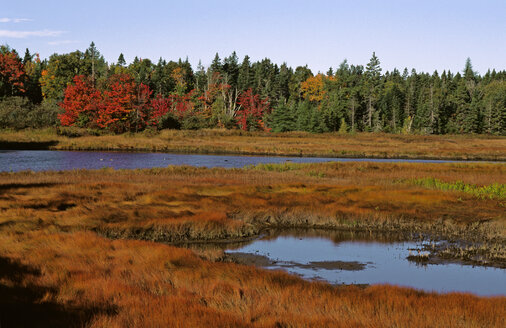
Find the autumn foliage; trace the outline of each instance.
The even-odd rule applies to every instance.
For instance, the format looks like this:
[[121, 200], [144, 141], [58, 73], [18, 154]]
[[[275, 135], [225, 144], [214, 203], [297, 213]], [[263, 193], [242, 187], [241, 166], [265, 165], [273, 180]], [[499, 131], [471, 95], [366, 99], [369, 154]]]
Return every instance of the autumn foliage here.
[[270, 109], [268, 99], [266, 98], [260, 98], [259, 94], [254, 94], [251, 88], [242, 93], [239, 97], [238, 104], [240, 105], [240, 109], [236, 112], [236, 116], [239, 127], [244, 130], [254, 130], [258, 129], [263, 130], [267, 130], [264, 124], [263, 119], [264, 115], [269, 112]]
[[336, 79], [332, 76], [326, 76], [322, 74], [317, 74], [316, 76], [312, 76], [306, 79], [306, 81], [301, 82], [300, 87], [305, 99], [312, 101], [318, 102], [323, 100], [325, 95], [327, 94], [327, 90], [325, 90], [325, 85], [326, 81], [331, 81]]
[[92, 81], [84, 76], [75, 76], [74, 83], [66, 88], [64, 101], [59, 105], [66, 111], [59, 116], [63, 126], [97, 127], [109, 129], [114, 132], [135, 131], [142, 129], [146, 126], [149, 117], [151, 92], [148, 86], [141, 83], [137, 85], [129, 75], [123, 74], [111, 76], [108, 81], [107, 88], [103, 90], [99, 90], [93, 85]]
[[9, 96], [20, 95], [25, 93], [25, 85], [27, 80], [27, 76], [24, 70], [23, 65], [19, 57], [16, 52], [12, 50], [10, 51], [2, 49], [0, 52], [0, 94]]
[[100, 111], [103, 101], [102, 93], [95, 89], [91, 82], [85, 76], [76, 76], [74, 79], [74, 83], [66, 88], [64, 101], [59, 105], [66, 111], [59, 116], [62, 126], [70, 126], [74, 125], [83, 126], [94, 121], [96, 122], [98, 113]]
[[[125, 74], [113, 74], [98, 88], [89, 77], [81, 75], [75, 77], [73, 83], [65, 88], [64, 99], [60, 104], [65, 113], [59, 115], [62, 126], [74, 126], [106, 129], [118, 133], [129, 131], [138, 131], [150, 126], [158, 127], [161, 119], [169, 114], [181, 121], [186, 118], [196, 116], [208, 118], [212, 115], [211, 106], [218, 96], [231, 101], [230, 86], [219, 81], [209, 84], [209, 88], [200, 94], [194, 89], [186, 93], [181, 92], [184, 88], [184, 83], [178, 79], [178, 91], [169, 95], [156, 94], [153, 98], [153, 93], [149, 86], [142, 83], [136, 83], [132, 76]], [[263, 99], [250, 89], [239, 95], [237, 103], [229, 102], [229, 107], [225, 114], [236, 121], [238, 127], [244, 130], [265, 130], [264, 117], [271, 109], [267, 98]]]

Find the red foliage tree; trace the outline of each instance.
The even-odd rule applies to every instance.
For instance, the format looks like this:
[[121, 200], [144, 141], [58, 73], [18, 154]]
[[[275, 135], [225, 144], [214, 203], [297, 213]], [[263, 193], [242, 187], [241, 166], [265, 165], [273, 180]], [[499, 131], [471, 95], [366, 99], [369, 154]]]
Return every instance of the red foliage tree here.
[[5, 48], [0, 49], [0, 96], [12, 96], [21, 94], [25, 93], [25, 84], [27, 80], [27, 76], [24, 70], [21, 60], [15, 51], [9, 51]]
[[63, 126], [71, 126], [76, 125], [82, 127], [88, 127], [95, 123], [97, 114], [102, 106], [102, 101], [103, 101], [101, 93], [95, 89], [92, 82], [84, 76], [80, 75], [74, 77], [74, 84], [68, 85], [64, 94], [64, 99], [60, 106], [64, 111], [64, 113], [59, 115], [59, 118]]
[[132, 77], [127, 74], [118, 74], [110, 77], [108, 81], [108, 85], [107, 89], [103, 91], [103, 105], [99, 108], [97, 120], [98, 127], [107, 128], [117, 133], [121, 132], [137, 130], [143, 128], [146, 124], [150, 108], [149, 103], [149, 98], [152, 92], [147, 85], [141, 84], [137, 85]]
[[164, 97], [159, 94], [156, 98], [152, 99], [150, 104], [152, 109], [151, 116], [151, 125], [157, 125], [161, 117], [169, 113], [171, 113], [180, 120], [187, 116], [196, 114], [194, 111], [196, 99], [195, 90], [191, 90], [190, 92], [182, 96], [177, 94], [173, 94], [168, 97]]
[[118, 132], [123, 132], [126, 122], [128, 118], [128, 114], [132, 111], [134, 96], [135, 83], [132, 77], [127, 74], [118, 74], [110, 77], [108, 81], [108, 89], [103, 91], [103, 95], [104, 103], [98, 112], [97, 123], [101, 128], [109, 128]]
[[150, 97], [152, 92], [147, 85], [141, 84], [137, 85], [134, 81], [132, 77], [126, 74], [120, 74], [116, 75], [112, 75], [108, 80], [103, 91], [97, 90], [91, 81], [83, 76], [75, 76], [74, 83], [66, 87], [64, 101], [59, 105], [66, 111], [59, 116], [62, 125], [67, 126], [94, 127], [106, 128], [118, 133], [128, 131], [136, 131], [145, 128], [150, 117], [151, 106]]
[[163, 97], [162, 95], [158, 94], [155, 98], [151, 100], [151, 105], [152, 109], [151, 116], [151, 124], [156, 126], [157, 125], [160, 118], [170, 112], [172, 107], [172, 101], [171, 97]]
[[237, 104], [239, 104], [239, 110], [237, 110], [235, 115], [237, 123], [240, 128], [244, 130], [255, 130], [253, 129], [269, 130], [265, 126], [263, 119], [263, 116], [270, 111], [270, 106], [268, 98], [261, 99], [258, 94], [254, 94], [251, 88], [240, 94]]

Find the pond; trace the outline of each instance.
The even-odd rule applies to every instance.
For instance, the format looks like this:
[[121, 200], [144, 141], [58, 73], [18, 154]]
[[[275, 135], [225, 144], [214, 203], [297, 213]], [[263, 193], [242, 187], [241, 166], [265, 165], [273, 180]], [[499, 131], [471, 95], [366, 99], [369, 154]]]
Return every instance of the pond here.
[[263, 163], [283, 163], [287, 161], [298, 163], [314, 163], [334, 161], [393, 162], [436, 163], [448, 163], [457, 161], [431, 160], [376, 159], [329, 158], [307, 157], [250, 156], [226, 155], [203, 155], [159, 153], [125, 152], [72, 151], [24, 150], [0, 150], [0, 172], [31, 170], [33, 171], [87, 169], [100, 169], [106, 167], [117, 169], [129, 169], [163, 167], [170, 165], [189, 165], [203, 167], [213, 167], [236, 168]]
[[235, 262], [255, 265], [269, 269], [284, 270], [310, 280], [322, 280], [335, 284], [390, 284], [411, 287], [426, 291], [449, 292], [469, 292], [481, 296], [506, 295], [506, 270], [498, 268], [464, 265], [455, 263], [423, 264], [410, 261], [406, 258], [411, 254], [416, 254], [421, 247], [421, 243], [392, 238], [380, 238], [368, 235], [346, 234], [335, 232], [314, 231], [310, 234], [298, 232], [277, 233], [266, 236], [244, 245], [229, 246], [226, 252]]

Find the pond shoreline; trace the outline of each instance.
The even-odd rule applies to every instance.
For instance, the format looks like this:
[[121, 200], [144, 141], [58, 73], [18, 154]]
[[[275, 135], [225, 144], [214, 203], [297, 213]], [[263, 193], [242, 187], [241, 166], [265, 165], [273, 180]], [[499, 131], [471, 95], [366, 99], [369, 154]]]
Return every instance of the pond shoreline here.
[[333, 155], [314, 153], [303, 154], [299, 153], [280, 153], [264, 152], [260, 151], [256, 152], [245, 152], [230, 150], [205, 150], [198, 149], [182, 150], [178, 148], [150, 149], [152, 148], [121, 148], [97, 147], [91, 148], [69, 147], [59, 147], [52, 144], [49, 146], [42, 146], [35, 144], [21, 147], [19, 146], [12, 147], [0, 142], [0, 151], [28, 151], [26, 150], [41, 151], [76, 152], [134, 153], [144, 154], [149, 153], [158, 154], [191, 155], [230, 156], [259, 157], [296, 158], [318, 158], [332, 160], [346, 160], [350, 161], [355, 160], [373, 161], [375, 160], [389, 162], [399, 160], [400, 162], [441, 163], [491, 163], [506, 164], [506, 157], [492, 158], [479, 156], [475, 157], [465, 158], [461, 156], [413, 156], [393, 155], [389, 156], [379, 155], [368, 155], [360, 154], [356, 155], [350, 154], [337, 154]]
[[[500, 240], [487, 236], [487, 232], [490, 228], [483, 225], [481, 232], [475, 229], [471, 233], [468, 229], [452, 230], [451, 234], [443, 232], [450, 227], [455, 228], [452, 224], [445, 226], [444, 221], [425, 226], [408, 221], [394, 223], [389, 227], [381, 228], [372, 224], [358, 228], [354, 228], [347, 225], [328, 225], [324, 226], [316, 225], [263, 225], [249, 230], [246, 235], [236, 235], [228, 237], [211, 239], [193, 239], [189, 236], [171, 236], [168, 232], [164, 233], [138, 229], [134, 231], [123, 231], [105, 230], [98, 228], [92, 230], [108, 239], [126, 239], [145, 240], [163, 243], [179, 247], [189, 247], [194, 246], [242, 244], [254, 241], [264, 237], [268, 231], [283, 232], [293, 230], [309, 230], [391, 236], [395, 236], [397, 241], [435, 243], [432, 248], [424, 247], [423, 251], [428, 252], [428, 256], [419, 258], [414, 256], [409, 260], [419, 263], [441, 264], [456, 263], [464, 265], [470, 265], [506, 269], [506, 260], [500, 256], [504, 256], [506, 240]], [[226, 256], [221, 260], [226, 261]]]
[[52, 150], [166, 152], [186, 154], [234, 155], [278, 156], [301, 157], [397, 159], [455, 160], [506, 161], [506, 137], [483, 135], [405, 135], [381, 133], [368, 133], [346, 134], [330, 133], [316, 134], [299, 132], [295, 133], [278, 133], [248, 132], [236, 130], [200, 130], [196, 131], [178, 130], [165, 130], [146, 133], [138, 133], [118, 135], [90, 135], [85, 129], [74, 135], [58, 135], [55, 129], [18, 131], [0, 130], [0, 149], [41, 149]]

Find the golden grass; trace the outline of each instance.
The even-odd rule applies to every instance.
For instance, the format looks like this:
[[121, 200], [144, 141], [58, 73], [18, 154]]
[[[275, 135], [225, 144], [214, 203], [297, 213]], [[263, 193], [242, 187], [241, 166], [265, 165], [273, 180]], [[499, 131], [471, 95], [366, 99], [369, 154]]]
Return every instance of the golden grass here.
[[[436, 190], [403, 182], [410, 179], [432, 177], [449, 182], [460, 180], [474, 185], [505, 184], [506, 166], [501, 164], [434, 164], [327, 163], [323, 164], [264, 166], [246, 169], [211, 169], [187, 167], [141, 170], [114, 170], [0, 173], [0, 323], [4, 326], [32, 326], [35, 322], [28, 319], [45, 313], [46, 326], [129, 327], [214, 327], [394, 327], [503, 327], [506, 322], [506, 297], [483, 298], [457, 293], [446, 294], [426, 293], [391, 286], [337, 287], [322, 283], [308, 282], [281, 272], [272, 272], [231, 263], [213, 262], [199, 257], [192, 251], [152, 241], [186, 242], [199, 240], [236, 239], [254, 236], [264, 227], [319, 227], [384, 231], [431, 232], [447, 237], [474, 238], [496, 245], [504, 253], [505, 225], [504, 203], [498, 199], [482, 199], [463, 192]], [[130, 238], [112, 240], [105, 237]]]
[[[214, 263], [200, 259], [189, 250], [148, 242], [123, 240], [111, 241], [88, 232], [78, 232], [73, 234], [38, 232], [22, 235], [0, 234], [0, 253], [14, 262], [40, 269], [40, 274], [25, 273], [16, 283], [4, 278], [2, 283], [17, 287], [36, 286], [47, 291], [36, 301], [40, 304], [60, 304], [63, 309], [80, 310], [73, 318], [74, 322], [64, 322], [60, 325], [83, 324], [89, 327], [282, 327], [390, 327], [394, 326], [439, 327], [503, 327], [506, 314], [506, 297], [483, 298], [457, 293], [441, 295], [388, 286], [374, 286], [363, 289], [356, 287], [334, 287], [323, 283], [307, 282], [284, 273], [264, 271], [255, 268], [227, 263]], [[18, 309], [16, 314], [27, 315], [27, 309]]]
[[15, 132], [6, 130], [0, 132], [0, 144], [17, 148], [40, 146], [44, 148], [63, 150], [117, 150], [198, 153], [241, 154], [304, 156], [339, 157], [402, 158], [451, 159], [506, 160], [506, 138], [480, 135], [447, 135], [437, 136], [401, 135], [378, 133], [360, 133], [352, 135], [342, 135], [334, 133], [316, 134], [298, 132], [282, 133], [248, 132], [236, 130], [210, 130], [188, 131], [166, 130], [153, 134], [144, 133], [120, 135], [86, 136], [71, 138], [56, 135], [53, 129], [46, 130], [28, 130]]

